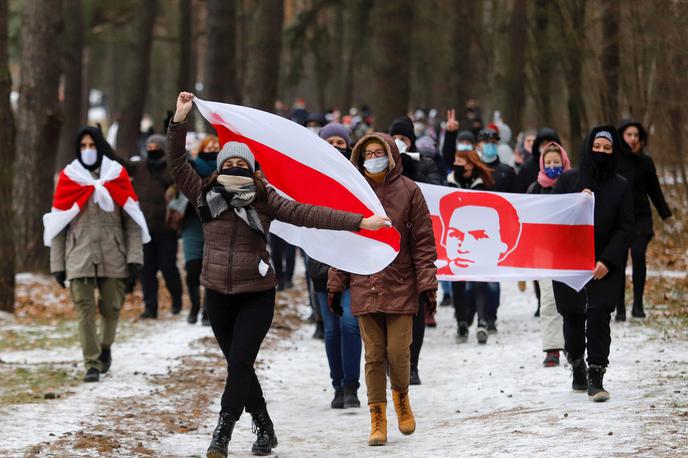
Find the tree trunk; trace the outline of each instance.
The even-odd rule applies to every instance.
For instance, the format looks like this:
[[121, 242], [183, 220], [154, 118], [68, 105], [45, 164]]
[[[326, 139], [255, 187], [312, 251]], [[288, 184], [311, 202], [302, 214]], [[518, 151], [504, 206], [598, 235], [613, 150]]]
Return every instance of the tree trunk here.
[[619, 47], [620, 3], [615, 0], [604, 0], [603, 5], [603, 15], [602, 19], [603, 29], [603, 35], [602, 52], [600, 59], [604, 82], [601, 88], [602, 113], [606, 122], [615, 123], [619, 116], [619, 106], [618, 102], [619, 88], [619, 74], [620, 60]]
[[372, 41], [373, 53], [372, 57], [373, 63], [375, 96], [373, 108], [375, 112], [375, 126], [377, 130], [386, 130], [394, 119], [407, 113], [410, 97], [410, 74], [411, 34], [413, 23], [413, 2], [409, 0], [398, 0], [394, 1], [376, 1], [372, 13], [373, 36]]
[[193, 78], [194, 62], [192, 58], [192, 47], [193, 43], [192, 30], [192, 15], [191, 0], [179, 0], [179, 11], [180, 15], [179, 30], [179, 50], [180, 54], [178, 80], [177, 83], [179, 90], [185, 90], [193, 92]]
[[346, 35], [347, 39], [345, 49], [345, 57], [343, 62], [344, 68], [343, 92], [342, 105], [343, 109], [351, 108], [355, 102], [354, 95], [356, 70], [360, 63], [360, 54], [367, 43], [369, 15], [372, 8], [372, 0], [356, 0], [347, 3], [346, 9], [347, 17]]
[[23, 4], [21, 20], [21, 77], [19, 105], [17, 115], [17, 151], [21, 152], [14, 161], [14, 205], [16, 221], [14, 226], [17, 258], [19, 271], [46, 271], [48, 264], [48, 251], [43, 244], [43, 234], [42, 215], [50, 210], [53, 190], [53, 173], [60, 128], [60, 118], [58, 96], [58, 88], [60, 69], [60, 55], [55, 50], [54, 43], [58, 43], [62, 29], [62, 2], [58, 0], [25, 0]]
[[155, 23], [157, 8], [156, 0], [142, 2], [131, 28], [130, 39], [126, 44], [127, 50], [126, 54], [121, 94], [119, 127], [117, 133], [116, 147], [122, 157], [126, 158], [139, 153], [140, 124], [143, 114], [147, 95], [150, 70], [150, 60], [153, 38], [153, 30]]
[[[0, 164], [12, 164], [14, 160], [14, 122], [10, 103], [11, 79], [9, 68], [8, 45], [8, 0], [0, 0], [0, 123], [3, 127], [0, 131]], [[3, 261], [0, 265], [0, 310], [14, 312], [15, 290], [15, 258], [13, 212], [12, 205], [0, 205], [0, 219], [3, 223], [0, 227], [0, 257]], [[0, 200], [5, 203], [12, 202], [12, 166], [0, 167]]]
[[523, 83], [525, 79], [526, 55], [528, 40], [528, 20], [526, 0], [515, 0], [509, 26], [509, 44], [510, 50], [507, 71], [505, 77], [506, 100], [505, 111], [505, 122], [511, 126], [512, 131], [515, 135], [522, 130], [522, 117], [525, 104], [525, 87]]
[[281, 51], [281, 44], [284, 14], [284, 2], [280, 0], [259, 0], [254, 3], [253, 20], [253, 25], [250, 35], [250, 43], [249, 52], [251, 56], [248, 62], [246, 73], [246, 85], [244, 93], [245, 97], [244, 104], [259, 109], [270, 112], [274, 110], [274, 104], [277, 99]]
[[[473, 70], [474, 68], [471, 56], [471, 47], [474, 40], [472, 26], [475, 15], [476, 6], [476, 2], [457, 0], [454, 5], [453, 10], [456, 15], [453, 21], [453, 44], [452, 53], [454, 57], [452, 64], [453, 68], [455, 92], [456, 102], [453, 106], [456, 110], [460, 120], [463, 116], [466, 101], [473, 96], [472, 92], [474, 79]], [[461, 126], [462, 129], [466, 129], [470, 126]]]
[[239, 102], [239, 96], [237, 82], [236, 57], [236, 33], [237, 17], [235, 0], [208, 0], [207, 7], [207, 42], [204, 74], [205, 78], [203, 96], [210, 100], [225, 102]]
[[62, 105], [63, 122], [60, 134], [56, 166], [57, 171], [61, 170], [68, 163], [74, 159], [75, 149], [75, 135], [79, 127], [86, 122], [86, 114], [83, 110], [83, 58], [84, 38], [81, 0], [64, 0], [64, 41], [62, 67], [62, 73], [64, 80], [64, 93]]
[[535, 26], [532, 30], [531, 43], [530, 49], [533, 51], [533, 66], [532, 70], [533, 76], [533, 84], [532, 91], [537, 109], [539, 121], [538, 124], [542, 126], [551, 125], [553, 119], [552, 114], [552, 106], [551, 102], [552, 94], [552, 68], [556, 58], [556, 54], [553, 50], [550, 42], [549, 31], [549, 26], [551, 14], [551, 8], [548, 0], [536, 0], [534, 16], [535, 20]]

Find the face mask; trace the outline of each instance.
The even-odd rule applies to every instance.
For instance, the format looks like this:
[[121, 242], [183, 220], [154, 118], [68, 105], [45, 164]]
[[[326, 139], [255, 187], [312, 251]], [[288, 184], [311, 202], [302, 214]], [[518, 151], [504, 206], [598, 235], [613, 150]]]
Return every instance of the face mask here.
[[402, 153], [406, 152], [407, 146], [403, 141], [399, 139], [395, 139], [395, 143], [397, 146], [400, 153]]
[[216, 162], [217, 158], [218, 152], [202, 152], [198, 154], [198, 158], [199, 158], [206, 161]]
[[485, 143], [482, 148], [482, 152], [481, 156], [484, 161], [489, 163], [494, 162], [498, 155], [497, 145], [493, 143]]
[[312, 127], [307, 127], [307, 129], [316, 134], [316, 135], [320, 133], [319, 132], [321, 128], [316, 126], [310, 126]]
[[220, 175], [236, 176], [249, 177], [252, 175], [250, 170], [246, 168], [240, 167], [231, 167], [220, 170]]
[[610, 164], [613, 157], [613, 154], [607, 154], [602, 152], [598, 152], [592, 151], [592, 158], [595, 165], [600, 169], [605, 169]]
[[461, 165], [454, 165], [453, 168], [454, 177], [455, 181], [462, 181], [466, 179], [463, 175], [467, 172], [465, 166]]
[[96, 149], [85, 149], [80, 152], [82, 163], [87, 166], [91, 166], [96, 164], [98, 158], [98, 154]]
[[469, 151], [473, 150], [473, 146], [469, 144], [461, 143], [460, 142], [457, 146], [457, 150], [460, 151]]
[[162, 159], [164, 155], [164, 151], [162, 150], [151, 150], [147, 151], [148, 160], [153, 162], [157, 162], [161, 160]]
[[385, 170], [388, 166], [389, 161], [387, 156], [382, 157], [369, 159], [364, 161], [364, 167], [369, 173], [373, 174], [377, 174]]
[[336, 147], [334, 148], [338, 151], [345, 157], [346, 157], [348, 161], [351, 157], [351, 149], [349, 148], [342, 148]]
[[564, 170], [563, 166], [557, 166], [553, 167], [545, 167], [544, 170], [546, 176], [552, 179], [555, 179], [562, 175], [562, 174]]

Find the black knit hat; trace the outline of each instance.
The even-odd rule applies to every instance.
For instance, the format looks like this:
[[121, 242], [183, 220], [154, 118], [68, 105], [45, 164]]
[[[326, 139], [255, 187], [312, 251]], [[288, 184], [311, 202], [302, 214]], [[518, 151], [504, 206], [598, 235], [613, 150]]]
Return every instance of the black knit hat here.
[[394, 120], [390, 126], [388, 130], [389, 135], [393, 136], [396, 135], [402, 135], [410, 139], [412, 143], [416, 144], [415, 143], [416, 138], [414, 130], [414, 126], [412, 120], [408, 116], [404, 116]]

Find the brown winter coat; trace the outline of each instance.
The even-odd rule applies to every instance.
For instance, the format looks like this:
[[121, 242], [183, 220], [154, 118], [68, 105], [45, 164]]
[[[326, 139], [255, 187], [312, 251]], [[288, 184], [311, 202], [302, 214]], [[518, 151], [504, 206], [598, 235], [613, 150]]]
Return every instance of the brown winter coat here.
[[[276, 280], [264, 238], [251, 228], [232, 211], [226, 211], [213, 220], [203, 224], [204, 246], [201, 282], [205, 287], [224, 294], [231, 294], [264, 291], [275, 287]], [[276, 219], [293, 225], [325, 229], [358, 231], [363, 215], [303, 204], [282, 197], [271, 187], [267, 185], [267, 196], [264, 202], [256, 203], [256, 208], [263, 227], [267, 230], [272, 220]], [[187, 127], [186, 123], [170, 123], [167, 135], [167, 153], [172, 175], [179, 189], [195, 207], [205, 183], [189, 163], [186, 157], [185, 142]], [[270, 267], [264, 277], [259, 271], [259, 266], [263, 263]]]
[[111, 212], [103, 211], [91, 197], [73, 221], [52, 240], [50, 252], [50, 272], [65, 271], [68, 280], [79, 278], [125, 278], [129, 275], [127, 263], [143, 264], [142, 233], [141, 229], [137, 224], [119, 205]]
[[418, 297], [420, 293], [437, 290], [436, 269], [435, 263], [437, 256], [431, 220], [425, 199], [417, 185], [411, 180], [402, 175], [401, 157], [392, 137], [383, 133], [373, 133], [365, 136], [358, 141], [352, 152], [351, 161], [363, 174], [364, 145], [368, 139], [375, 138], [379, 140], [386, 146], [391, 168], [383, 183], [377, 184], [370, 179], [366, 178], [382, 204], [393, 225], [401, 235], [400, 252], [392, 263], [382, 271], [372, 275], [362, 275], [352, 274], [335, 269], [330, 269], [328, 284], [328, 291], [341, 291], [350, 287], [352, 312], [353, 316], [380, 312], [384, 313], [415, 314], [418, 308]]

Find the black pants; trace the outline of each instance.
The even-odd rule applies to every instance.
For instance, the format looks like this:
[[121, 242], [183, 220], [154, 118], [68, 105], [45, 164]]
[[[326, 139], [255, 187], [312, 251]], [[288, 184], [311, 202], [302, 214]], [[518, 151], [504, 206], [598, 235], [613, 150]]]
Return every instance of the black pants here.
[[207, 310], [212, 329], [218, 343], [227, 361], [227, 376], [225, 388], [221, 400], [221, 413], [230, 413], [234, 419], [238, 419], [244, 410], [250, 413], [259, 411], [266, 406], [261, 387], [254, 370], [254, 364], [259, 350], [272, 322], [275, 303], [275, 290], [229, 295], [206, 289]]
[[[633, 308], [643, 310], [643, 305], [644, 290], [646, 279], [646, 254], [649, 243], [651, 239], [651, 235], [641, 234], [636, 234], [633, 239], [630, 246], [630, 251], [632, 263], [633, 301]], [[624, 279], [617, 304], [617, 312], [621, 314], [625, 314], [625, 291], [626, 277], [624, 273]], [[628, 250], [626, 250], [623, 266], [626, 266], [628, 261]]]
[[452, 297], [457, 324], [464, 323], [469, 327], [472, 325], [476, 311], [475, 308], [475, 302], [473, 294], [468, 294], [466, 290], [466, 282], [452, 282]]
[[[185, 266], [186, 274], [186, 283], [191, 303], [191, 314], [198, 314], [201, 308], [201, 288], [200, 279], [202, 268], [202, 259], [196, 259], [186, 262]], [[204, 299], [203, 304], [203, 309], [205, 314], [206, 306], [206, 302]]]
[[565, 349], [570, 358], [574, 360], [583, 357], [587, 348], [587, 361], [590, 366], [592, 364], [607, 367], [611, 341], [610, 326], [611, 311], [609, 307], [598, 306], [587, 308], [585, 313], [563, 313], [563, 328], [565, 343]]
[[141, 280], [146, 311], [157, 314], [158, 308], [158, 287], [157, 272], [161, 270], [167, 288], [172, 298], [172, 309], [181, 309], [182, 303], [182, 286], [180, 274], [176, 264], [177, 258], [177, 238], [175, 234], [152, 235], [151, 241], [143, 246], [144, 256], [144, 262], [141, 275]]
[[423, 343], [425, 332], [425, 306], [422, 301], [419, 305], [418, 313], [413, 316], [412, 329], [412, 342], [410, 346], [411, 370], [417, 370], [421, 350]]
[[271, 257], [278, 283], [282, 285], [287, 282], [291, 282], [293, 277], [295, 262], [295, 247], [279, 237], [272, 234], [270, 234], [270, 245]]

